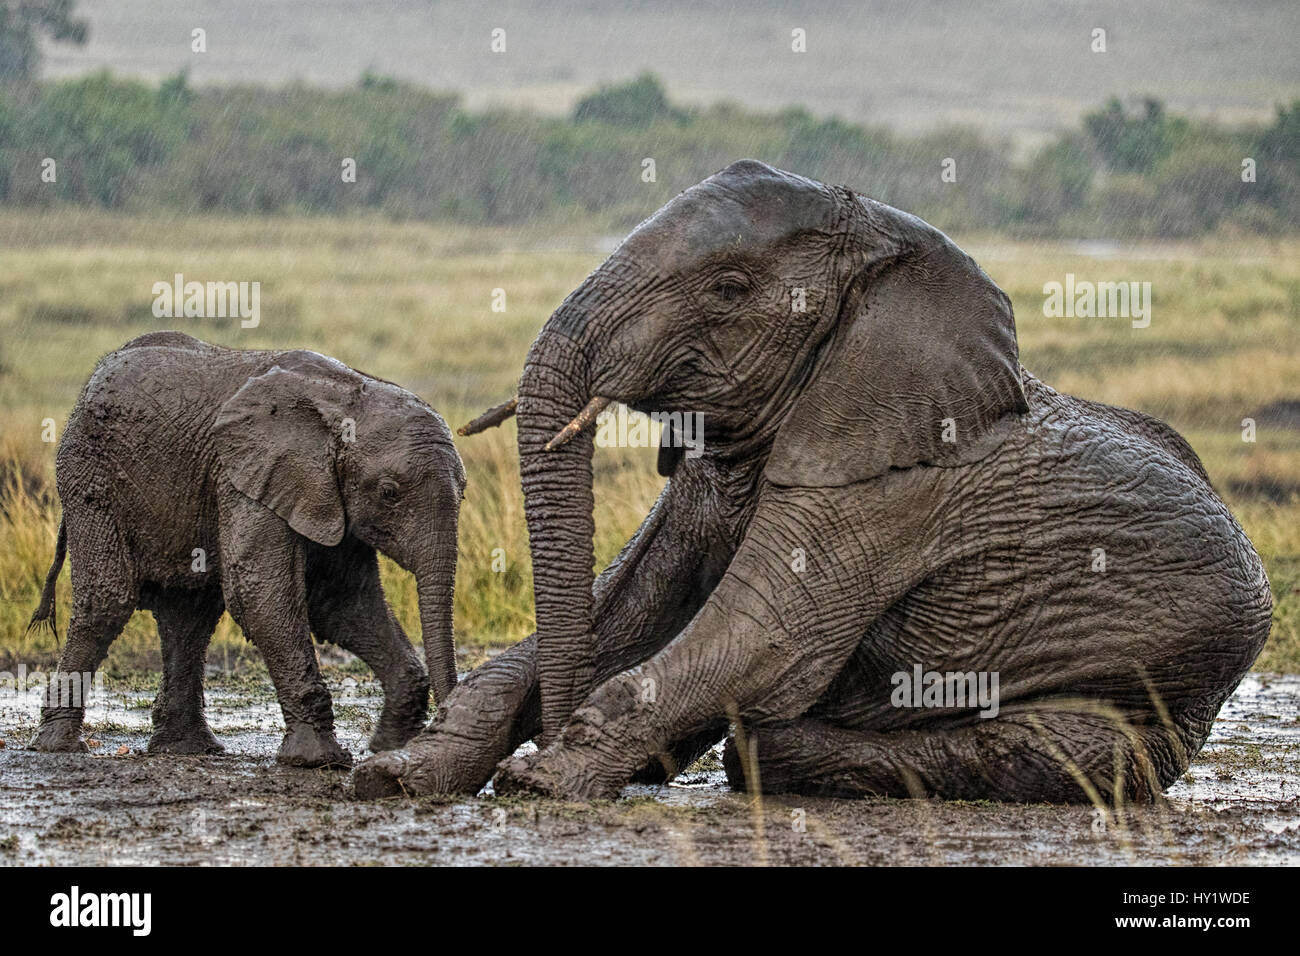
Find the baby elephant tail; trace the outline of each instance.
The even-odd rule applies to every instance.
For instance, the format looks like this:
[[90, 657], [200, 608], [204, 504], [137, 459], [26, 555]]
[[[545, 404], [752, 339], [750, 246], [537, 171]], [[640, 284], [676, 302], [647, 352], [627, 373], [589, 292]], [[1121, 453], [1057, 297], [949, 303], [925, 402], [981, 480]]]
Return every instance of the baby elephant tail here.
[[28, 632], [43, 625], [47, 627], [57, 636], [55, 605], [55, 596], [56, 584], [66, 556], [66, 529], [64, 521], [61, 517], [58, 533], [55, 556], [46, 578], [39, 604], [28, 624]]

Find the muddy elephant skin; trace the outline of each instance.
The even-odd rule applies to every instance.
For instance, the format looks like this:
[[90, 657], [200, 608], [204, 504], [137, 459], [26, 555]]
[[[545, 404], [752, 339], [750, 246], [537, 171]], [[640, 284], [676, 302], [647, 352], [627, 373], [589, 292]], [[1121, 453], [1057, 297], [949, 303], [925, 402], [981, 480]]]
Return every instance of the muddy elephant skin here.
[[[1272, 602], [1262, 563], [1181, 436], [1150, 416], [1058, 393], [1020, 366], [1010, 300], [967, 255], [926, 222], [858, 194], [743, 160], [679, 195], [639, 227], [546, 321], [528, 355], [517, 398], [520, 463], [535, 582], [537, 633], [471, 673], [443, 705], [434, 724], [404, 749], [372, 757], [354, 773], [357, 794], [475, 792], [494, 775], [498, 792], [527, 790], [572, 799], [610, 798], [631, 780], [667, 778], [726, 736], [725, 765], [732, 785], [779, 792], [1096, 803], [1150, 799], [1178, 777], [1204, 742], [1217, 712], [1265, 644]], [[641, 411], [704, 416], [704, 454], [685, 456], [668, 427], [659, 467], [670, 479], [644, 523], [616, 560], [593, 582], [590, 420], [611, 399]], [[515, 747], [536, 736], [538, 752], [511, 759]]]
[[[214, 346], [177, 332], [156, 332], [135, 339], [100, 361], [70, 415], [56, 458], [57, 486], [63, 509], [56, 557], [33, 623], [52, 622], [54, 585], [66, 552], [71, 560], [73, 607], [58, 670], [63, 676], [92, 674], [135, 609], [150, 609], [158, 623], [163, 663], [162, 683], [154, 708], [150, 752], [207, 753], [222, 750], [203, 716], [203, 670], [211, 632], [226, 609], [261, 652], [275, 686], [287, 728], [278, 759], [300, 766], [349, 766], [351, 758], [335, 739], [331, 699], [318, 670], [311, 634], [355, 652], [376, 672], [385, 692], [384, 710], [370, 744], [377, 751], [400, 746], [419, 730], [427, 716], [429, 685], [444, 700], [455, 683], [452, 612], [458, 514], [465, 483], [463, 467], [444, 421], [415, 395], [314, 352], [237, 350]], [[377, 551], [386, 554], [416, 577], [428, 672], [385, 601], [378, 573]], [[42, 751], [80, 751], [84, 701], [63, 698], [52, 679], [32, 747]]]

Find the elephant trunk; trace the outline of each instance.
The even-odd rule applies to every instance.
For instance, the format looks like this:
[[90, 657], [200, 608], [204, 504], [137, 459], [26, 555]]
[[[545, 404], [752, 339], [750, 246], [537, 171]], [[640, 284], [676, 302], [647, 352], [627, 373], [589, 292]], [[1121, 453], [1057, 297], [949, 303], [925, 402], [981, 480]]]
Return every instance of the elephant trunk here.
[[517, 417], [521, 476], [533, 569], [543, 744], [554, 739], [592, 688], [595, 666], [592, 631], [593, 541], [592, 437], [589, 429], [570, 435], [566, 442], [552, 445], [552, 440], [588, 405], [588, 368], [583, 354], [568, 333], [579, 307], [570, 302], [562, 306], [545, 326], [533, 346], [520, 383]]
[[427, 671], [439, 705], [444, 703], [457, 681], [453, 628], [454, 589], [457, 557], [455, 524], [443, 533], [448, 536], [434, 548], [434, 558], [425, 564], [416, 574], [418, 602]]

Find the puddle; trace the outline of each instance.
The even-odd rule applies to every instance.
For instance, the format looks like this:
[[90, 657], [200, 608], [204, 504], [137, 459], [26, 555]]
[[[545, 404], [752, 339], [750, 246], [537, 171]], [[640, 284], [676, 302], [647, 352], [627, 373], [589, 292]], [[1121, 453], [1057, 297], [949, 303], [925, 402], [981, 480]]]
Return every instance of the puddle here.
[[[767, 797], [758, 803], [729, 790], [719, 767], [694, 769], [669, 786], [629, 786], [620, 801], [584, 806], [546, 800], [498, 799], [488, 791], [474, 799], [349, 801], [344, 773], [283, 768], [273, 762], [283, 726], [271, 689], [217, 683], [208, 690], [208, 718], [228, 753], [212, 757], [146, 757], [151, 693], [114, 691], [90, 720], [101, 746], [91, 755], [41, 755], [21, 749], [36, 725], [35, 704], [9, 694], [0, 703], [0, 864], [180, 865], [185, 864], [634, 864], [751, 863], [796, 864], [1299, 864], [1300, 845], [1300, 676], [1250, 675], [1227, 704], [1205, 749], [1159, 807], [1130, 808], [1123, 818], [1103, 819], [1089, 807]], [[383, 701], [373, 680], [331, 677], [340, 742], [360, 760]]]

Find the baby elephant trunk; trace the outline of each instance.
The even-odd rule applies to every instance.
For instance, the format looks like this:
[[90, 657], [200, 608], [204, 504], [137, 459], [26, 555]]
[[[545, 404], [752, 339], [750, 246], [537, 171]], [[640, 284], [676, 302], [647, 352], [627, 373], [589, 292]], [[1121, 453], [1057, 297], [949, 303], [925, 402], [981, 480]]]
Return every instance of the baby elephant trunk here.
[[454, 586], [456, 569], [456, 537], [454, 527], [450, 535], [450, 542], [441, 542], [434, 559], [416, 575], [419, 609], [427, 669], [438, 704], [443, 704], [457, 682], [453, 629]]

